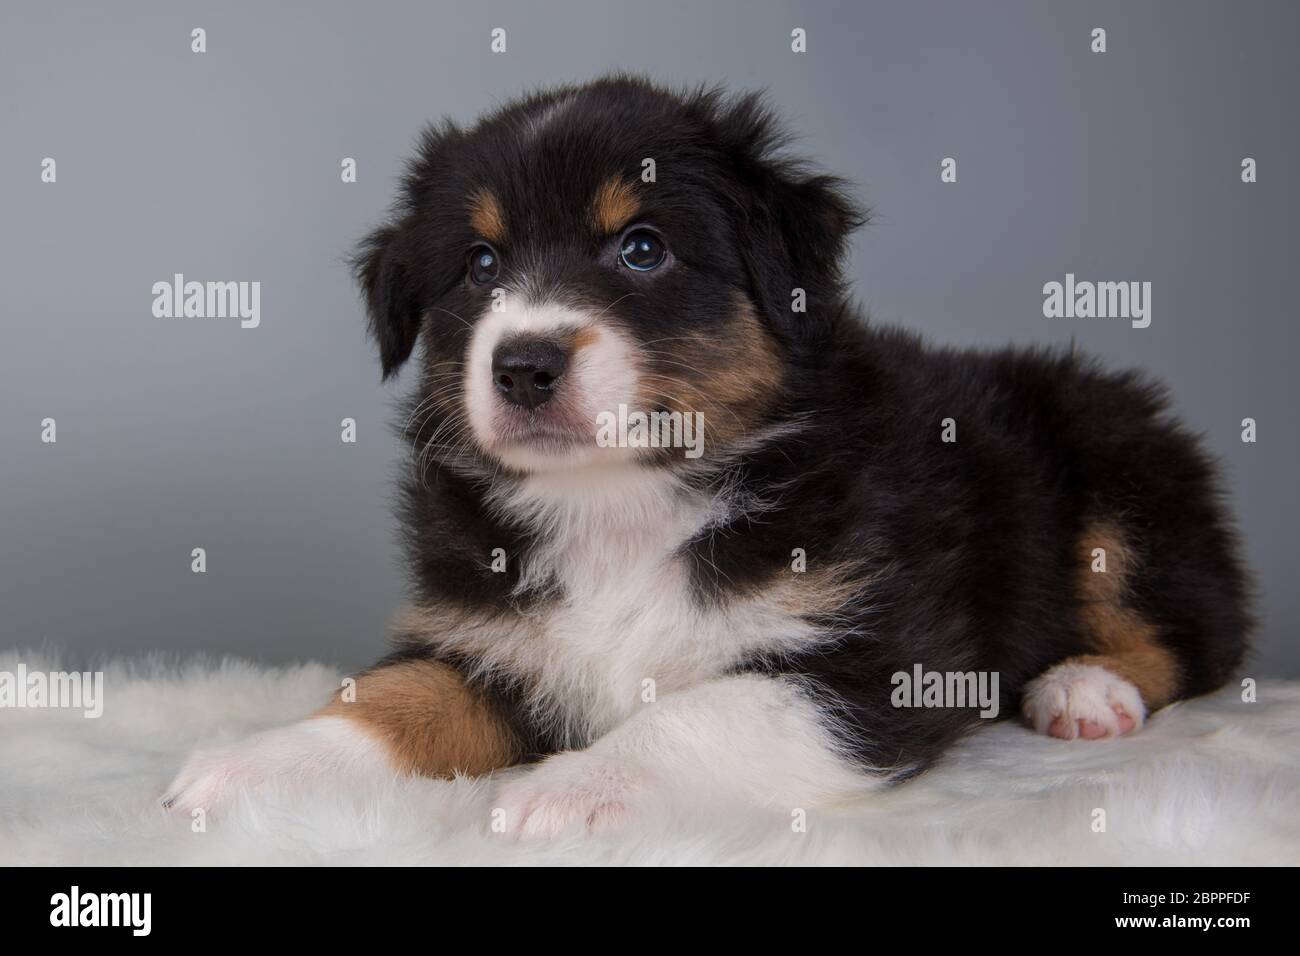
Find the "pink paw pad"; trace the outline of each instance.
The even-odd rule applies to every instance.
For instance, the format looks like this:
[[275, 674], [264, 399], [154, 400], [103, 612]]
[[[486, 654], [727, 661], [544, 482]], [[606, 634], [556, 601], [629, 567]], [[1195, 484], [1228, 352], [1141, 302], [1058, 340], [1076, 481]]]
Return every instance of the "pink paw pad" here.
[[[1048, 735], [1061, 739], [1069, 740], [1079, 738], [1089, 740], [1105, 739], [1111, 733], [1104, 725], [1085, 718], [1074, 720], [1076, 733], [1071, 732], [1070, 721], [1062, 714], [1056, 714], [1048, 729]], [[1117, 717], [1119, 735], [1127, 734], [1137, 727], [1137, 721], [1118, 704], [1112, 704], [1111, 708]]]
[[1040, 733], [1064, 740], [1107, 740], [1127, 734], [1142, 726], [1146, 715], [1141, 695], [1133, 684], [1101, 666], [1091, 664], [1064, 662], [1053, 667], [1030, 683], [1023, 694], [1023, 713], [1028, 723]]

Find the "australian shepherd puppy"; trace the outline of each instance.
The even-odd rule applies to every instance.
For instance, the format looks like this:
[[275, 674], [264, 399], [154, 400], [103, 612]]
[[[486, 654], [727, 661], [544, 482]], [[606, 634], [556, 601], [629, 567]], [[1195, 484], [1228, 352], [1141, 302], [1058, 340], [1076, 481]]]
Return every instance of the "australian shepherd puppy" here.
[[[1162, 391], [1134, 372], [1112, 373], [1070, 353], [1039, 350], [961, 351], [929, 347], [909, 332], [871, 326], [851, 303], [842, 272], [848, 236], [865, 218], [838, 180], [782, 155], [782, 135], [757, 97], [667, 91], [635, 78], [615, 77], [535, 95], [499, 110], [467, 130], [447, 122], [425, 132], [389, 220], [363, 242], [356, 265], [385, 378], [416, 357], [418, 385], [403, 432], [413, 451], [402, 506], [415, 601], [398, 625], [396, 649], [311, 719], [191, 758], [165, 796], [170, 807], [217, 809], [243, 786], [362, 773], [485, 774], [520, 763], [534, 766], [505, 780], [496, 802], [510, 831], [530, 837], [610, 824], [683, 787], [773, 808], [828, 807], [922, 770], [991, 713], [1020, 714], [1033, 730], [1084, 746], [1136, 731], [1155, 708], [1221, 687], [1243, 659], [1249, 622], [1244, 574], [1207, 454], [1167, 413]], [[993, 702], [952, 699], [953, 674], [998, 689]], [[931, 673], [924, 696], [901, 685]]]

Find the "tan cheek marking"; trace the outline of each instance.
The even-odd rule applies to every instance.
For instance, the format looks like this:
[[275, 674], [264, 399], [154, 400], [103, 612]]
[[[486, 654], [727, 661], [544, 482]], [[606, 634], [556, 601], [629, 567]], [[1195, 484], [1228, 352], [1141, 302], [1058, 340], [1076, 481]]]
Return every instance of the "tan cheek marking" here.
[[640, 399], [646, 407], [661, 405], [681, 413], [703, 412], [707, 437], [722, 443], [742, 437], [747, 430], [759, 421], [779, 395], [785, 378], [777, 344], [760, 320], [753, 305], [744, 296], [737, 296], [729, 322], [722, 331], [706, 335], [688, 334], [652, 346], [663, 355], [663, 361], [647, 360]]
[[782, 384], [783, 371], [775, 342], [760, 321], [752, 304], [742, 299], [737, 302], [728, 336], [734, 335], [733, 360], [716, 370], [709, 384], [712, 393], [716, 399], [730, 405], [756, 402], [766, 407]]
[[445, 778], [457, 773], [480, 775], [518, 762], [519, 745], [512, 731], [484, 698], [466, 686], [459, 673], [441, 662], [417, 660], [387, 665], [358, 678], [355, 702], [335, 700], [321, 714], [345, 717], [356, 721], [386, 745], [396, 766], [403, 771]]
[[507, 238], [506, 219], [499, 201], [491, 191], [481, 188], [471, 196], [469, 201], [470, 223], [477, 234], [493, 243], [504, 244]]
[[601, 236], [619, 231], [631, 221], [640, 210], [640, 203], [631, 187], [616, 176], [603, 183], [598, 189], [592, 203], [590, 214], [593, 227]]
[[[1124, 533], [1115, 522], [1098, 522], [1086, 528], [1079, 545], [1084, 561], [1079, 576], [1081, 624], [1095, 653], [1071, 659], [1076, 662], [1102, 666], [1133, 683], [1139, 690], [1148, 709], [1155, 710], [1172, 701], [1177, 695], [1179, 679], [1177, 660], [1174, 654], [1160, 643], [1158, 629], [1127, 604], [1128, 579], [1134, 567], [1134, 560], [1126, 544]], [[1106, 572], [1092, 571], [1095, 548], [1105, 548]]]
[[572, 339], [571, 345], [572, 349], [575, 353], [585, 348], [595, 345], [599, 338], [600, 333], [596, 328], [588, 326], [582, 328], [576, 332]]

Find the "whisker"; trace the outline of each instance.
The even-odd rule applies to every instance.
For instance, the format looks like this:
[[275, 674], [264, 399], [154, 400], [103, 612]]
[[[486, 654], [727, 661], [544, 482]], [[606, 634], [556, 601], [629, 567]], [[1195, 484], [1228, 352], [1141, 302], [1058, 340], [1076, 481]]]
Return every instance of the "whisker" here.
[[600, 317], [616, 305], [629, 297], [638, 296], [644, 297], [645, 293], [633, 292], [624, 294], [606, 306], [593, 316], [593, 320]]
[[473, 323], [466, 320], [461, 316], [450, 310], [436, 306], [432, 308], [436, 311], [442, 312], [458, 320], [459, 321], [472, 331], [474, 327]]

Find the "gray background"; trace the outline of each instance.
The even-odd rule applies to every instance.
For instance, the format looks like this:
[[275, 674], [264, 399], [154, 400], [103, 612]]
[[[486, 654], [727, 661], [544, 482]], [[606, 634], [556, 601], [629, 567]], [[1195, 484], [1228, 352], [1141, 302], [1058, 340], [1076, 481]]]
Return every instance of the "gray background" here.
[[[1221, 457], [1261, 592], [1258, 674], [1297, 675], [1296, 363], [1297, 94], [1299, 16], [1293, 3], [649, 3], [424, 3], [200, 4], [6, 3], [0, 17], [0, 259], [4, 273], [0, 383], [0, 646], [57, 645], [77, 656], [155, 649], [242, 654], [272, 661], [312, 657], [350, 666], [372, 659], [404, 590], [387, 499], [402, 452], [386, 427], [404, 383], [383, 387], [342, 256], [382, 214], [420, 124], [445, 114], [464, 120], [537, 84], [588, 78], [613, 67], [645, 71], [662, 80], [765, 87], [801, 134], [801, 149], [854, 181], [879, 218], [855, 243], [852, 269], [860, 296], [879, 320], [905, 324], [946, 342], [978, 344], [1077, 342], [1119, 364], [1145, 366], [1174, 385], [1178, 409]], [[1044, 319], [1041, 286], [1069, 271], [1083, 279], [1152, 281], [1153, 325], [1136, 331], [1124, 320]], [[261, 281], [262, 327], [243, 331], [235, 320], [154, 319], [150, 286], [178, 271], [193, 279]], [[508, 29], [508, 53], [489, 53], [489, 29]], [[339, 420], [358, 419], [359, 444], [340, 443]], [[958, 184], [940, 184], [939, 161], [958, 158]], [[1259, 183], [1240, 183], [1241, 157], [1259, 160]], [[1093, 26], [1108, 29], [1109, 53], [1088, 51]], [[808, 29], [809, 53], [789, 52], [792, 27]], [[1258, 444], [1239, 441], [1242, 417], [1259, 420]], [[359, 183], [340, 183], [339, 161], [357, 158]], [[58, 444], [41, 444], [39, 422], [57, 418]], [[207, 548], [208, 573], [190, 573], [190, 550]], [[208, 30], [208, 53], [190, 53], [192, 27]], [[58, 161], [58, 184], [39, 181], [44, 156]]]

